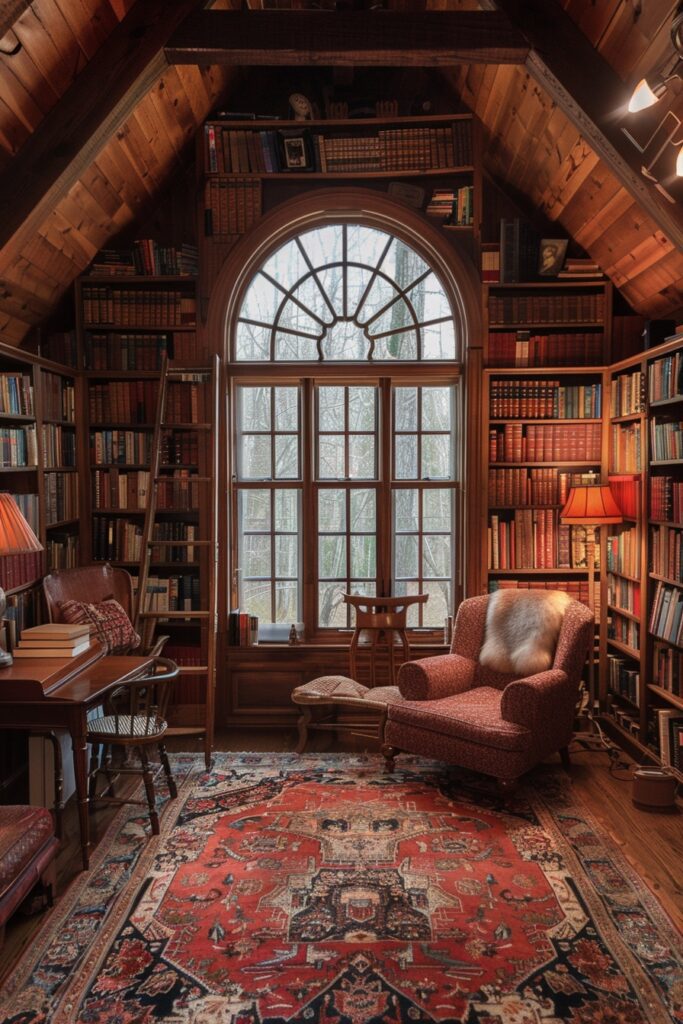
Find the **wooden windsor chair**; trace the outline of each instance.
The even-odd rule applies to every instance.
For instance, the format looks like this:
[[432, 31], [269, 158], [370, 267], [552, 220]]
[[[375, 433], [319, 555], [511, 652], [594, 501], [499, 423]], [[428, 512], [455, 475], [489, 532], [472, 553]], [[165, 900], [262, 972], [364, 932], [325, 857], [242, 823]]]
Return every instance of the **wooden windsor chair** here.
[[[355, 609], [355, 626], [349, 650], [349, 676], [332, 675], [320, 677], [297, 687], [292, 694], [292, 701], [302, 708], [298, 723], [298, 753], [303, 753], [311, 731], [346, 733], [376, 741], [381, 739], [388, 705], [402, 698], [395, 683], [397, 668], [411, 657], [407, 632], [407, 618], [409, 607], [427, 602], [429, 594], [400, 597], [384, 597], [344, 594], [343, 601]], [[336, 713], [338, 707], [348, 707], [369, 713], [356, 721], [339, 722]], [[368, 686], [360, 681], [361, 661], [367, 662]], [[378, 685], [380, 661], [385, 661], [386, 684]], [[316, 714], [314, 708], [328, 709], [321, 714]], [[397, 648], [400, 658], [397, 666]], [[363, 641], [369, 635], [369, 643]]]

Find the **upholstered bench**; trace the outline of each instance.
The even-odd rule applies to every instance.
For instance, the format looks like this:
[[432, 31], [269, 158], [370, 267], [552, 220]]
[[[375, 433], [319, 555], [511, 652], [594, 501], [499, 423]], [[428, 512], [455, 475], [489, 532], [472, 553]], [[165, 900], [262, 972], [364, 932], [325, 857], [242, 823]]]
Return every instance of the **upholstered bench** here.
[[41, 881], [45, 889], [49, 905], [52, 904], [56, 876], [54, 859], [60, 842], [55, 837], [52, 815], [44, 808], [21, 805], [0, 806], [0, 948], [3, 942], [6, 922], [34, 887]]

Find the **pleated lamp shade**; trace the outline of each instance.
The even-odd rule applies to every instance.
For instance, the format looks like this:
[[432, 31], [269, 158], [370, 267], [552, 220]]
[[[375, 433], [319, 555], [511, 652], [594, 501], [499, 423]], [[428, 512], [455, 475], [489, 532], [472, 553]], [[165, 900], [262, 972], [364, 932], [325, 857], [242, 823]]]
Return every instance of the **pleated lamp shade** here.
[[6, 492], [0, 492], [0, 555], [10, 555], [42, 551], [43, 547], [18, 507], [12, 496]]
[[570, 491], [564, 508], [560, 515], [561, 521], [566, 524], [573, 525], [591, 525], [595, 526], [617, 524], [623, 522], [623, 516], [610, 489], [609, 485], [599, 485], [581, 485], [573, 487]]

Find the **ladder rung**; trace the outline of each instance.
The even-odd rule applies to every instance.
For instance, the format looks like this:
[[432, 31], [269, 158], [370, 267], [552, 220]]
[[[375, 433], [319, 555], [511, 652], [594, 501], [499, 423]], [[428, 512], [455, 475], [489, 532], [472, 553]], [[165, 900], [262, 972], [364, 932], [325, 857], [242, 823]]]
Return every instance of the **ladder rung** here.
[[[170, 379], [190, 374], [200, 376], [211, 376], [211, 367], [202, 366], [196, 367], [187, 367], [169, 366], [167, 372], [167, 377]], [[192, 381], [188, 381], [188, 383], [192, 383]]]
[[166, 423], [162, 422], [159, 427], [163, 430], [176, 429], [181, 429], [185, 431], [197, 430], [198, 431], [205, 431], [213, 429], [212, 424], [208, 423]]
[[165, 736], [198, 736], [206, 734], [207, 730], [205, 726], [170, 726], [166, 729]]
[[190, 541], [170, 540], [147, 540], [147, 545], [151, 547], [158, 546], [174, 546], [181, 547], [208, 546], [212, 545], [212, 542], [208, 540], [194, 540]]
[[187, 675], [208, 672], [208, 666], [204, 665], [197, 666], [178, 666], [179, 670], [179, 674]]
[[197, 619], [206, 619], [211, 614], [207, 611], [172, 611], [156, 610], [154, 611], [143, 611], [139, 613], [139, 618], [174, 619], [186, 619], [190, 618]]

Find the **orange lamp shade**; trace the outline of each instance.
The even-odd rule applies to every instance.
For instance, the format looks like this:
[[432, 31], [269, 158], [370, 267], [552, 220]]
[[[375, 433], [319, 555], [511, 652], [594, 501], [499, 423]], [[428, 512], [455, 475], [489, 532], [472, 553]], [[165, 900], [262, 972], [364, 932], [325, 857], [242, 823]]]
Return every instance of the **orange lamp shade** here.
[[582, 485], [574, 487], [570, 490], [566, 504], [560, 515], [562, 522], [572, 525], [592, 525], [596, 526], [621, 523], [624, 519], [609, 486], [609, 485]]
[[10, 555], [42, 551], [43, 547], [28, 523], [11, 495], [6, 492], [0, 492], [0, 555]]

